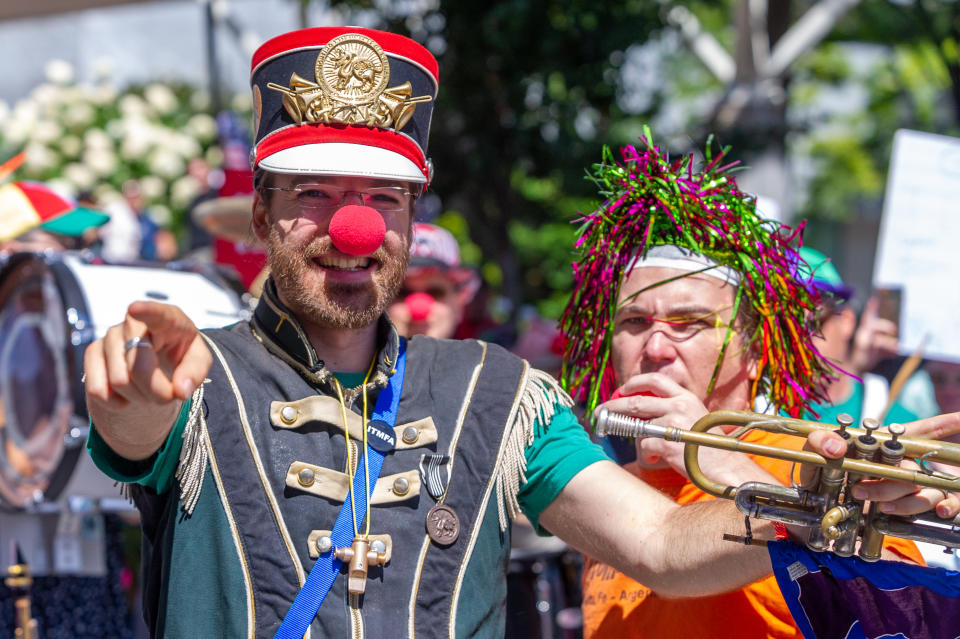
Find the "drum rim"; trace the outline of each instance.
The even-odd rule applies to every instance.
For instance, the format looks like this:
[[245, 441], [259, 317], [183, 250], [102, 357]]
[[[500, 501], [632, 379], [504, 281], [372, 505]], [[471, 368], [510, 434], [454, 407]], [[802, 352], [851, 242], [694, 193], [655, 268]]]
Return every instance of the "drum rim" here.
[[[32, 262], [36, 263], [41, 271], [45, 270], [50, 272], [65, 312], [71, 306], [66, 298], [64, 284], [61, 278], [65, 276], [71, 277], [75, 289], [69, 293], [72, 299], [79, 295], [81, 304], [77, 311], [87, 314], [87, 307], [78, 283], [70, 270], [56, 254], [32, 253], [15, 253], [0, 270], [0, 293], [13, 272]], [[60, 496], [72, 477], [84, 447], [80, 440], [69, 443], [65, 439], [60, 460], [50, 477], [48, 484], [43, 493], [44, 503], [55, 502]], [[79, 374], [75, 375], [77, 362], [82, 369], [82, 352], [78, 352], [86, 343], [75, 345], [70, 338], [74, 328], [64, 316], [64, 323], [67, 327], [67, 333], [64, 337], [67, 344], [67, 374], [70, 386], [69, 391], [73, 404], [71, 418], [82, 417], [77, 411], [82, 408], [82, 416], [88, 415]], [[6, 511], [21, 512], [29, 510], [29, 506], [19, 506], [0, 498], [0, 508]], [[69, 422], [67, 436], [71, 427]]]

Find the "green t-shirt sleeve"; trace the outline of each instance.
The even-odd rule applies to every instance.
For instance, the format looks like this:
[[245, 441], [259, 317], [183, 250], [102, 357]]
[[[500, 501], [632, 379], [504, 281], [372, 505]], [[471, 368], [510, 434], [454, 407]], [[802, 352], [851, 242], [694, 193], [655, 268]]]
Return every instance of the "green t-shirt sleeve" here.
[[152, 489], [159, 494], [167, 491], [172, 486], [183, 442], [183, 432], [189, 417], [191, 401], [185, 401], [182, 406], [176, 422], [163, 445], [149, 458], [137, 461], [132, 461], [122, 457], [112, 450], [97, 432], [94, 424], [91, 421], [87, 444], [87, 449], [96, 466], [108, 476], [118, 482], [139, 484]]
[[519, 488], [518, 501], [524, 514], [540, 534], [549, 534], [539, 527], [539, 515], [559, 494], [570, 480], [583, 469], [596, 462], [609, 459], [600, 446], [591, 441], [588, 435], [571, 410], [565, 406], [557, 405], [555, 414], [548, 425], [544, 426], [537, 421], [534, 426], [534, 442], [525, 449], [527, 482]]

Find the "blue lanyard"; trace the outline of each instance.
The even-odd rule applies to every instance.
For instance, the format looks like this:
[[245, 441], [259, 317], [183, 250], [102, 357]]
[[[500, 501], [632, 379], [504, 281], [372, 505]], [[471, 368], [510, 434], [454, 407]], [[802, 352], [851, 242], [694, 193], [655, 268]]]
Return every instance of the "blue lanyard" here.
[[[342, 561], [333, 554], [337, 548], [350, 546], [354, 535], [353, 513], [348, 496], [345, 500], [331, 533], [332, 548], [318, 558], [273, 639], [302, 639], [332, 586], [341, 569]], [[395, 424], [405, 372], [405, 341], [401, 338], [395, 371], [390, 377], [388, 385], [380, 392], [376, 402], [372, 419], [384, 422], [392, 429]], [[364, 473], [355, 472], [352, 488], [358, 514], [357, 527], [361, 526], [366, 515], [366, 503], [380, 474], [385, 455], [369, 445], [363, 453], [368, 455], [370, 486], [365, 486], [366, 480]], [[357, 469], [362, 467], [363, 459], [362, 453], [358, 460]]]

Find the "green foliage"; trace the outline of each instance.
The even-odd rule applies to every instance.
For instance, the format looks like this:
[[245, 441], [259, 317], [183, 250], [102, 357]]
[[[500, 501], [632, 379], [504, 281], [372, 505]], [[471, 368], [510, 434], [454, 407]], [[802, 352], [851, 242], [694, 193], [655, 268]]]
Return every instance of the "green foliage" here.
[[[634, 140], [638, 130], [618, 105], [618, 79], [626, 48], [645, 41], [661, 27], [658, 3], [634, 0], [603, 4], [585, 0], [502, 0], [482, 3], [441, 1], [421, 15], [398, 15], [396, 7], [377, 4], [384, 28], [407, 34], [435, 50], [442, 74], [429, 151], [437, 170], [432, 190], [442, 197], [447, 214], [440, 219], [448, 228], [454, 212], [466, 222], [470, 239], [482, 252], [481, 274], [517, 307], [536, 302], [540, 311], [555, 319], [571, 282], [570, 250], [573, 236], [572, 219], [592, 205], [593, 186], [584, 180], [584, 169], [597, 160], [603, 144], [619, 145]], [[341, 7], [360, 9], [364, 2], [339, 3]], [[451, 228], [463, 243], [465, 235]]]
[[[948, 134], [960, 132], [960, 70], [957, 66], [956, 41], [960, 28], [960, 3], [913, 2], [904, 4], [878, 0], [867, 0], [835, 29], [831, 42], [819, 47], [798, 67], [791, 97], [796, 105], [823, 100], [818, 91], [825, 85], [860, 87], [864, 93], [864, 109], [834, 113], [827, 122], [812, 121], [802, 124], [811, 129], [800, 152], [813, 160], [817, 169], [809, 187], [807, 200], [799, 215], [813, 221], [811, 233], [833, 228], [833, 223], [850, 221], [863, 211], [879, 212], [889, 162], [893, 134], [899, 127]], [[848, 40], [873, 44], [873, 64], [858, 70], [852, 64], [841, 62], [852, 55]]]

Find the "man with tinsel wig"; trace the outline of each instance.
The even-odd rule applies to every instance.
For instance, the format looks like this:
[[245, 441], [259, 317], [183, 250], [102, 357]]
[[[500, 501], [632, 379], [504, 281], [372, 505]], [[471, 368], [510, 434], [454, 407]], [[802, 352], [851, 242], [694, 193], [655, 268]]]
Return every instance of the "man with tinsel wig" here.
[[[753, 197], [739, 190], [725, 154], [712, 155], [709, 142], [702, 169], [691, 155], [672, 159], [655, 146], [647, 130], [638, 147], [624, 147], [618, 160], [608, 148], [592, 173], [604, 203], [583, 218], [576, 247], [575, 287], [560, 326], [565, 334], [565, 361], [562, 376], [566, 390], [592, 412], [601, 407], [666, 426], [688, 429], [708, 412], [724, 409], [751, 410], [758, 401], [795, 417], [824, 397], [826, 384], [836, 372], [814, 346], [819, 295], [798, 272], [801, 228], [794, 230], [758, 216]], [[781, 638], [801, 636], [772, 574], [732, 593], [672, 600], [588, 556], [585, 567], [583, 607], [586, 637]], [[683, 444], [645, 438], [636, 443], [637, 460], [625, 468], [681, 505], [713, 499], [688, 480], [683, 460]], [[753, 479], [756, 469], [737, 460], [746, 456], [700, 447], [700, 464], [710, 478], [734, 486]], [[753, 430], [746, 440], [787, 448], [802, 448], [802, 438]], [[758, 457], [753, 460], [784, 485], [791, 485], [791, 462]], [[911, 541], [891, 540], [886, 557], [922, 561]]]

